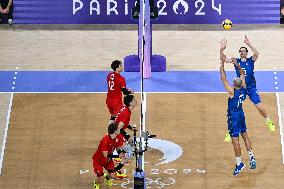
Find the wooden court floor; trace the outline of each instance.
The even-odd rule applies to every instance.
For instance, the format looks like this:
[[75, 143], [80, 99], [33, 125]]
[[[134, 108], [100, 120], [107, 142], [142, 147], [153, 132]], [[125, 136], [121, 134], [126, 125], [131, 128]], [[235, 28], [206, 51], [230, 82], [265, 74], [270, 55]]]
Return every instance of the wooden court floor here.
[[[227, 96], [223, 94], [196, 94], [147, 94], [147, 104], [146, 127], [151, 133], [156, 134], [158, 139], [170, 141], [180, 146], [184, 152], [180, 158], [167, 164], [157, 165], [163, 155], [159, 150], [150, 149], [145, 158], [145, 168], [148, 179], [148, 188], [167, 188], [172, 189], [180, 188], [184, 189], [191, 188], [201, 189], [208, 188], [217, 189], [222, 188], [263, 189], [267, 188], [280, 189], [284, 188], [284, 169], [282, 162], [281, 146], [279, 132], [279, 127], [274, 134], [269, 132], [260, 116], [248, 99], [245, 103], [245, 109], [248, 131], [252, 141], [253, 148], [257, 161], [257, 169], [252, 171], [248, 169], [247, 153], [242, 147], [243, 159], [247, 166], [243, 172], [237, 177], [232, 177], [232, 171], [234, 167], [234, 157], [232, 145], [222, 141], [227, 128], [226, 117]], [[91, 157], [96, 148], [99, 141], [107, 131], [108, 113], [105, 104], [105, 94], [15, 94], [13, 104], [2, 172], [0, 179], [0, 188], [29, 188], [33, 189], [40, 188], [57, 189], [84, 188], [92, 188], [91, 183], [93, 179], [92, 173], [80, 174], [80, 170], [92, 170]], [[275, 93], [261, 94], [263, 103], [277, 126], [278, 119]], [[117, 185], [112, 188], [132, 188], [132, 183], [128, 180], [113, 182]], [[140, 117], [140, 107], [138, 106], [133, 110], [132, 123], [138, 124]], [[131, 171], [134, 167], [133, 163], [126, 167], [128, 175], [131, 175]]]

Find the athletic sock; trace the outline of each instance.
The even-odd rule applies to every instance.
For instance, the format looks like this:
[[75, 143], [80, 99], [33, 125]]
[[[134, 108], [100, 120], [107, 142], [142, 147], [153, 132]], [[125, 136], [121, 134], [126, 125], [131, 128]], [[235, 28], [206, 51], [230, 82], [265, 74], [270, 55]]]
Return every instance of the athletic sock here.
[[240, 157], [236, 157], [236, 163], [238, 167], [240, 164], [241, 162], [242, 164], [241, 155]]
[[269, 117], [267, 115], [267, 118], [265, 118], [265, 122], [268, 123], [270, 121], [271, 121]]
[[250, 158], [253, 157], [254, 157], [253, 152], [252, 150], [248, 151], [247, 151]]

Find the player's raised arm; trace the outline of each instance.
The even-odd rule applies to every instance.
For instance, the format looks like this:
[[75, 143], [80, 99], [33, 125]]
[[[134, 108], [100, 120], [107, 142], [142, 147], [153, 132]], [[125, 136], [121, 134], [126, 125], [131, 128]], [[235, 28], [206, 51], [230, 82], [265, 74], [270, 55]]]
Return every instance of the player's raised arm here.
[[245, 89], [246, 87], [245, 76], [245, 72], [244, 71], [237, 61], [237, 59], [233, 57], [232, 59], [232, 63], [237, 67], [240, 73], [240, 78], [242, 81], [242, 85]]
[[259, 53], [256, 48], [252, 46], [251, 42], [249, 40], [245, 34], [245, 38], [244, 43], [248, 45], [251, 49], [253, 52], [254, 53], [252, 57], [253, 61], [256, 61], [259, 55]]
[[226, 74], [224, 68], [224, 59], [222, 59], [220, 65], [220, 73], [222, 82], [226, 90], [230, 96], [233, 96], [234, 94], [234, 90], [230, 85], [226, 77]]
[[224, 53], [224, 51], [226, 47], [227, 43], [227, 40], [226, 39], [222, 39], [220, 42], [220, 60], [225, 60], [226, 56]]

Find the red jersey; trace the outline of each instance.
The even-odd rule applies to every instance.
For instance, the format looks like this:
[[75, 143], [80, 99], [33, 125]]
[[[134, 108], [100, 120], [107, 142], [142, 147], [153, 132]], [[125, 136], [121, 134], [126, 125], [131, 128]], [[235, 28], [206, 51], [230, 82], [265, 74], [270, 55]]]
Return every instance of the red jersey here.
[[121, 134], [117, 135], [117, 136], [115, 140], [116, 144], [116, 148], [118, 148], [122, 146], [123, 146], [123, 145], [126, 141], [125, 137]]
[[115, 72], [112, 72], [108, 74], [107, 79], [108, 88], [107, 99], [117, 99], [121, 101], [122, 99], [122, 93], [121, 88], [126, 88], [126, 85], [125, 78], [119, 74]]
[[129, 108], [124, 106], [120, 111], [117, 116], [115, 120], [115, 123], [120, 124], [118, 123], [123, 122], [124, 124], [123, 129], [125, 130], [129, 124], [130, 120], [131, 112], [129, 109]]
[[109, 153], [107, 154], [112, 154], [115, 149], [117, 144], [115, 139], [111, 139], [111, 137], [107, 134], [108, 135], [104, 136], [100, 142], [100, 143], [96, 152], [94, 153], [92, 158], [97, 160], [103, 163], [107, 163], [102, 161], [106, 158], [103, 155], [103, 151], [107, 151]]

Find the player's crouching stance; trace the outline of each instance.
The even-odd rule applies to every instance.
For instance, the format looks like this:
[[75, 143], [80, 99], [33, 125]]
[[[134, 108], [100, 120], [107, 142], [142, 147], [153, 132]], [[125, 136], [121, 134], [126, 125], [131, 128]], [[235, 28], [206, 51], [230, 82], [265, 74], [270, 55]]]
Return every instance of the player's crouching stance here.
[[121, 179], [126, 178], [127, 178], [127, 176], [126, 174], [121, 172], [121, 170], [124, 166], [125, 165], [129, 163], [132, 158], [134, 154], [134, 148], [132, 144], [133, 144], [132, 140], [133, 140], [132, 138], [128, 139], [128, 142], [123, 135], [124, 134], [119, 134], [117, 137], [117, 151], [119, 158], [115, 158], [115, 160], [118, 164], [115, 169], [117, 172], [117, 178]]
[[[94, 189], [99, 189], [101, 184], [105, 181], [106, 186], [112, 186], [112, 180], [110, 179], [115, 179], [116, 177], [114, 164], [113, 157], [113, 152], [117, 146], [116, 145], [116, 138], [119, 131], [117, 131], [117, 124], [113, 123], [111, 123], [108, 128], [108, 133], [107, 135], [103, 137], [99, 144], [97, 151], [93, 154], [92, 158], [93, 162], [94, 174], [96, 175], [96, 179], [94, 182]], [[104, 174], [103, 169], [104, 167], [108, 172], [108, 174]]]
[[246, 146], [249, 155], [250, 166], [251, 170], [256, 168], [256, 161], [253, 154], [251, 146], [250, 140], [246, 131], [247, 130], [245, 120], [245, 116], [243, 110], [242, 105], [246, 97], [246, 91], [245, 74], [243, 70], [237, 62], [235, 58], [232, 59], [233, 64], [238, 68], [240, 73], [240, 77], [236, 77], [233, 82], [233, 88], [229, 83], [226, 77], [226, 74], [224, 69], [225, 55], [221, 60], [220, 71], [221, 79], [225, 88], [229, 95], [228, 102], [228, 108], [227, 112], [228, 122], [228, 127], [229, 133], [232, 139], [232, 143], [233, 145], [236, 158], [236, 165], [234, 170], [233, 175], [237, 175], [243, 170], [245, 166], [241, 158], [241, 149], [239, 141], [239, 134], [241, 134]]
[[122, 153], [126, 156], [120, 160], [118, 166], [116, 167], [117, 173], [117, 177], [120, 178], [125, 178], [128, 176], [127, 175], [120, 172], [120, 171], [125, 164], [132, 158], [134, 149], [133, 148], [130, 144], [132, 144], [133, 139], [131, 137], [125, 130], [128, 129], [132, 131], [134, 131], [134, 130], [133, 126], [129, 125], [130, 120], [132, 111], [137, 104], [137, 102], [134, 96], [132, 95], [128, 95], [124, 97], [124, 102], [125, 106], [121, 109], [117, 116], [114, 123], [118, 124], [118, 130], [120, 131], [120, 135], [117, 136], [118, 143], [117, 145], [119, 149], [118, 148], [118, 153], [124, 152]]

